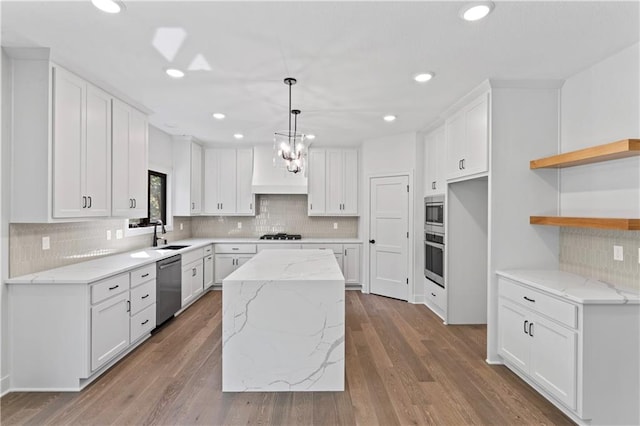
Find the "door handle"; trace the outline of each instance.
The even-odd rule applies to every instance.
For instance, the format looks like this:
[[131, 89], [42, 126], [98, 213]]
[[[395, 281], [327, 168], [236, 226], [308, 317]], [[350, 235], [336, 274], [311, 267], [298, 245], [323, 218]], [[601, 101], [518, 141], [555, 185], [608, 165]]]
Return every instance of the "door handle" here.
[[133, 202], [134, 200], [134, 208], [137, 208], [137, 201], [134, 197]]
[[150, 294], [145, 294], [147, 295], [141, 297], [141, 299], [145, 299], [150, 296], [148, 295]]
[[91, 208], [92, 206], [92, 197], [90, 196], [86, 197], [88, 198], [88, 208]]
[[370, 242], [368, 243], [375, 244], [375, 239], [372, 239], [368, 241]]
[[534, 337], [533, 330], [534, 323], [530, 323], [529, 327], [529, 331], [528, 334], [532, 337]]
[[467, 168], [465, 166], [465, 159], [460, 160], [462, 161], [462, 169], [463, 169]]
[[196, 268], [192, 268], [192, 276], [196, 276]]
[[527, 334], [528, 334], [528, 332], [527, 325], [529, 321], [527, 320], [525, 320], [524, 323], [524, 333]]
[[87, 197], [85, 196], [82, 197], [83, 201], [83, 205], [82, 208], [86, 208], [87, 206]]
[[192, 204], [192, 210], [196, 209], [195, 208], [195, 203], [194, 202], [190, 203]]
[[131, 303], [128, 299], [127, 302], [127, 312], [131, 312]]

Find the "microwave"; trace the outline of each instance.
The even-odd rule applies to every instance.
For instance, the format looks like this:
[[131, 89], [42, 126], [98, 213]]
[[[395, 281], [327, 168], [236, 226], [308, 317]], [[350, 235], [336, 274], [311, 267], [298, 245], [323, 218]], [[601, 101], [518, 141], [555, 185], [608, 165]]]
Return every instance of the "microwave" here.
[[424, 201], [425, 217], [425, 230], [429, 230], [435, 232], [444, 233], [444, 195], [437, 196], [433, 196], [425, 197]]

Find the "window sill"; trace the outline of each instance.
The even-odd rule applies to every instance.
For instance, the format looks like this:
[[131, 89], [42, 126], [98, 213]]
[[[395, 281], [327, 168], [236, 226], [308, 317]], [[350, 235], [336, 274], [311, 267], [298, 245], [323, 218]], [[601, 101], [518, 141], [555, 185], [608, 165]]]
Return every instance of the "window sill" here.
[[[128, 237], [142, 235], [153, 234], [153, 226], [133, 228], [129, 228], [127, 222], [125, 229], [125, 237]], [[173, 225], [164, 225], [167, 232], [173, 231]], [[158, 235], [161, 236], [161, 231], [162, 230], [158, 229]]]

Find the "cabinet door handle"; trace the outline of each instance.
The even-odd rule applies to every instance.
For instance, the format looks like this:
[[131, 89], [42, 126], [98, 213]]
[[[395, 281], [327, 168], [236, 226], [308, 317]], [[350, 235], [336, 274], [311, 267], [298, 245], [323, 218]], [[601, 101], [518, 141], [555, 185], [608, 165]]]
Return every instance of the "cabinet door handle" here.
[[129, 208], [133, 208], [133, 199], [130, 198], [129, 201]]
[[223, 209], [223, 203], [221, 203], [221, 209]]
[[345, 258], [347, 255], [347, 251], [345, 248], [344, 253]]
[[130, 300], [127, 300], [127, 312], [131, 312], [131, 304]]
[[90, 196], [86, 197], [88, 198], [88, 208], [91, 208], [92, 206], [92, 197]]
[[210, 256], [206, 259], [208, 260], [212, 260], [212, 256]]
[[137, 208], [137, 199], [134, 198], [133, 200], [134, 202], [134, 208]]
[[119, 285], [116, 285], [112, 287], [107, 288], [110, 290], [110, 291], [115, 289], [119, 287]]
[[312, 210], [312, 203], [310, 203], [310, 210]]
[[254, 209], [253, 208], [253, 204], [251, 202], [250, 204], [250, 210]]
[[196, 276], [196, 268], [192, 268], [192, 276]]
[[146, 273], [142, 275], [141, 278], [145, 278], [145, 277], [149, 276], [149, 273]]
[[529, 328], [529, 332], [528, 334], [532, 337], [534, 337], [533, 330], [534, 323], [530, 323]]
[[436, 294], [432, 292], [431, 295], [434, 297], [436, 297]]
[[145, 321], [140, 324], [143, 325], [144, 325], [148, 323], [150, 321], [148, 319], [146, 320]]
[[524, 296], [523, 298], [527, 301], [533, 303], [535, 303], [535, 299], [527, 298], [529, 297]]
[[196, 209], [195, 208], [195, 203], [194, 202], [190, 203], [192, 204], [192, 210]]
[[87, 204], [87, 197], [85, 196], [82, 197], [83, 201], [83, 205], [82, 208], [86, 208]]
[[465, 163], [466, 159], [462, 159], [462, 169], [466, 169]]
[[145, 294], [147, 295], [141, 297], [141, 299], [145, 299], [150, 296], [148, 295], [150, 294]]
[[530, 322], [527, 320], [525, 320], [524, 323], [524, 333], [527, 334], [528, 334], [527, 324]]

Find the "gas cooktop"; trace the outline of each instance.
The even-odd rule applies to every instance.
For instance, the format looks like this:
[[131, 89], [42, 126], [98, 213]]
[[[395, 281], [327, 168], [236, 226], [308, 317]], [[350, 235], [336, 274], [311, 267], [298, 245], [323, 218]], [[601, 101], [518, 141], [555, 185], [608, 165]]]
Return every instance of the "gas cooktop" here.
[[260, 237], [261, 240], [300, 240], [302, 235], [298, 234], [294, 234], [278, 233], [276, 234], [266, 234]]

